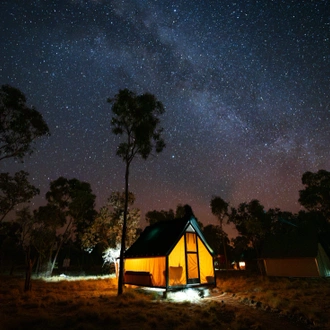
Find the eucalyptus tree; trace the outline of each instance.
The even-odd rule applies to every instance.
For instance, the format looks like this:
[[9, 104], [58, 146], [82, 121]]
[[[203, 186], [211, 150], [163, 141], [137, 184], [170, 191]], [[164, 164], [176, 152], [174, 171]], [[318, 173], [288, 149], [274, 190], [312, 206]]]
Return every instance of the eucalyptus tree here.
[[[125, 192], [113, 192], [108, 199], [106, 205], [101, 208], [91, 226], [86, 230], [82, 236], [82, 247], [87, 251], [91, 252], [96, 245], [100, 245], [103, 251], [109, 248], [114, 248], [120, 245], [121, 241], [125, 196]], [[140, 210], [136, 208], [129, 208], [127, 216], [127, 229], [125, 246], [129, 246], [134, 242], [139, 225], [140, 217]], [[135, 197], [133, 193], [129, 192], [129, 205], [134, 205]]]
[[116, 154], [124, 161], [125, 167], [125, 198], [121, 244], [120, 257], [120, 265], [118, 283], [118, 295], [122, 294], [123, 290], [123, 272], [125, 245], [127, 222], [127, 217], [129, 194], [129, 182], [130, 166], [133, 160], [138, 156], [146, 160], [154, 149], [157, 154], [165, 148], [165, 143], [161, 135], [163, 130], [160, 126], [160, 117], [165, 111], [163, 104], [157, 100], [155, 96], [149, 93], [145, 93], [141, 95], [137, 95], [133, 92], [127, 89], [122, 89], [113, 98], [109, 98], [107, 102], [111, 104], [112, 116], [111, 122], [112, 132], [116, 135], [121, 136], [122, 140], [118, 145]]
[[213, 215], [215, 215], [219, 221], [220, 226], [221, 236], [220, 237], [222, 242], [225, 259], [225, 263], [227, 269], [228, 266], [228, 260], [227, 255], [226, 240], [227, 238], [223, 230], [223, 222], [226, 217], [228, 217], [228, 210], [229, 204], [220, 197], [218, 196], [213, 196], [211, 201], [210, 204], [211, 210]]
[[299, 191], [299, 203], [303, 206], [310, 212], [319, 212], [325, 219], [330, 224], [330, 172], [324, 170], [320, 170], [316, 173], [310, 172], [305, 172], [302, 176], [302, 183], [305, 188]]
[[[81, 235], [83, 230], [92, 224], [96, 213], [94, 209], [96, 196], [92, 192], [91, 187], [89, 183], [80, 181], [77, 179], [67, 179], [62, 176], [50, 183], [50, 190], [46, 193], [47, 205], [39, 207], [35, 212], [36, 221], [40, 226], [35, 230], [45, 234], [41, 235], [34, 235], [35, 246], [38, 250], [41, 257], [48, 259], [48, 267], [46, 271], [46, 275], [51, 275], [57, 259], [58, 254], [63, 244], [70, 240], [81, 239]], [[45, 242], [40, 236], [47, 236], [48, 238]]]
[[22, 161], [23, 157], [33, 152], [33, 142], [40, 137], [49, 135], [49, 129], [41, 114], [33, 107], [29, 107], [26, 103], [27, 101], [25, 95], [18, 89], [9, 85], [2, 85], [0, 89], [0, 161], [7, 158], [13, 158]]
[[173, 210], [171, 209], [169, 209], [169, 211], [164, 210], [158, 211], [157, 210], [149, 211], [145, 214], [145, 219], [149, 226], [159, 222], [174, 220], [175, 219], [175, 215]]
[[[25, 96], [20, 90], [9, 85], [2, 85], [0, 88], [0, 161], [11, 158], [17, 161], [22, 161], [25, 156], [33, 153], [35, 140], [40, 137], [49, 135], [49, 129], [41, 114], [33, 107], [29, 107]], [[12, 176], [8, 173], [0, 173], [0, 223], [15, 206], [21, 203], [29, 202], [35, 195], [39, 194], [39, 190], [28, 182], [28, 173], [24, 171], [19, 171]]]
[[269, 213], [265, 212], [263, 204], [262, 206], [259, 201], [254, 199], [247, 203], [241, 203], [237, 209], [232, 208], [228, 221], [234, 224], [237, 230], [241, 236], [245, 237], [255, 250], [259, 257], [261, 243], [266, 236], [272, 232], [272, 218]]
[[28, 173], [24, 171], [19, 171], [12, 176], [8, 173], [0, 173], [0, 223], [4, 220], [7, 214], [13, 210], [19, 204], [29, 202], [32, 198], [40, 193], [39, 189], [32, 185], [28, 181]]

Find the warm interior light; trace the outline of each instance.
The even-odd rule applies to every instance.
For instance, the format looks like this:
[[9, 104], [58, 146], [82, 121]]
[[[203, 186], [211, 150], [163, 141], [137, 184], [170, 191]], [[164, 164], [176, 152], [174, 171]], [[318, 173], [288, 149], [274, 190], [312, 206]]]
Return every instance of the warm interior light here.
[[240, 261], [239, 264], [239, 269], [241, 270], [245, 270], [245, 262], [244, 261]]

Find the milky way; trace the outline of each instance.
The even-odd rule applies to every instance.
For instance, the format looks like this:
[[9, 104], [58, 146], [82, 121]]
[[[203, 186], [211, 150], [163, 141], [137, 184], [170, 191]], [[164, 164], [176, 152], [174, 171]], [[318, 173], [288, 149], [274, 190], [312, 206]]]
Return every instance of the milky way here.
[[136, 159], [132, 164], [130, 190], [136, 194], [136, 206], [143, 211], [176, 208], [177, 204], [190, 204], [196, 215], [205, 225], [215, 221], [208, 207], [213, 195], [219, 195], [233, 206], [258, 198], [266, 209], [276, 207], [290, 211], [298, 211], [298, 191], [302, 188], [301, 177], [305, 171], [330, 170], [330, 5], [329, 1], [211, 1], [191, 0], [187, 1], [99, 0], [81, 1], [77, 0], [31, 1], [1, 1], [0, 70], [0, 84], [9, 84], [18, 88], [26, 94], [29, 105], [34, 105], [49, 125], [51, 137], [37, 140], [35, 153], [21, 164], [10, 160], [1, 163], [1, 171], [13, 172], [22, 169], [29, 171], [31, 181], [41, 189], [41, 195], [33, 201], [35, 206], [45, 203], [44, 196], [50, 182], [61, 176], [88, 181], [97, 197], [97, 207], [103, 206], [111, 192], [124, 189], [124, 164], [115, 154], [119, 139], [110, 132], [111, 109], [106, 99], [115, 95], [120, 89], [127, 88], [139, 94], [146, 92], [152, 93], [165, 105], [166, 111], [161, 122], [167, 147], [161, 154], [152, 156], [146, 161]]

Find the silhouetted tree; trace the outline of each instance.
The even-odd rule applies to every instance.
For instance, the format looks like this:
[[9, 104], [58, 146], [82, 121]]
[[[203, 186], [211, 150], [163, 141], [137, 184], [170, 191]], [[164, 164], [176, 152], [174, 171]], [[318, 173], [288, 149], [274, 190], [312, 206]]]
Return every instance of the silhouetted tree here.
[[[109, 198], [105, 206], [101, 208], [92, 225], [87, 229], [82, 237], [82, 245], [85, 250], [91, 252], [96, 245], [99, 244], [104, 252], [107, 248], [114, 248], [120, 245], [121, 241], [123, 218], [125, 199], [125, 193], [121, 192], [113, 192]], [[127, 226], [125, 246], [130, 246], [134, 241], [136, 237], [140, 219], [140, 210], [136, 208], [128, 209], [127, 220]], [[128, 204], [133, 205], [135, 201], [135, 197], [133, 193], [129, 192], [129, 199]]]
[[[94, 209], [96, 196], [93, 194], [89, 183], [80, 181], [76, 179], [67, 179], [63, 177], [59, 177], [58, 179], [50, 183], [50, 189], [46, 194], [46, 198], [48, 202], [46, 206], [41, 206], [35, 213], [35, 217], [39, 225], [38, 231], [43, 232], [48, 238], [46, 242], [34, 236], [35, 246], [41, 255], [48, 256], [49, 263], [46, 271], [46, 275], [51, 275], [55, 265], [59, 251], [64, 243], [71, 239], [81, 238], [81, 230], [88, 227], [92, 222], [96, 213]], [[49, 241], [46, 255], [41, 250]]]
[[205, 238], [208, 243], [212, 248], [215, 253], [215, 254], [219, 255], [220, 254], [224, 255], [224, 249], [223, 242], [225, 242], [226, 246], [226, 251], [228, 250], [230, 241], [229, 242], [228, 235], [223, 231], [222, 231], [219, 225], [215, 225], [209, 224], [203, 228], [203, 234]]
[[147, 159], [153, 149], [158, 153], [162, 151], [165, 146], [164, 141], [161, 136], [163, 129], [159, 127], [160, 121], [159, 116], [163, 114], [165, 110], [161, 102], [156, 99], [154, 95], [147, 93], [141, 95], [137, 95], [127, 89], [119, 91], [113, 99], [109, 98], [108, 102], [112, 104], [112, 121], [111, 119], [112, 132], [123, 137], [123, 142], [120, 143], [117, 149], [117, 155], [125, 162], [125, 200], [123, 224], [120, 257], [120, 265], [118, 283], [118, 295], [122, 294], [123, 290], [124, 264], [124, 259], [127, 219], [128, 199], [128, 187], [130, 166], [133, 160], [136, 156], [140, 156], [144, 159]]
[[282, 211], [278, 208], [274, 208], [276, 209], [269, 209], [266, 214], [270, 217], [270, 221], [271, 223], [269, 233], [274, 235], [279, 234], [287, 234], [293, 232], [297, 230], [299, 226], [299, 222], [297, 214], [294, 214], [290, 212], [286, 211]]
[[248, 241], [253, 247], [258, 257], [260, 256], [260, 247], [264, 238], [271, 232], [271, 218], [265, 211], [263, 207], [258, 200], [253, 200], [249, 203], [241, 203], [237, 209], [232, 208], [228, 221], [234, 224], [237, 230], [241, 236], [245, 237]]
[[49, 129], [41, 114], [33, 107], [29, 108], [26, 104], [26, 97], [20, 90], [9, 85], [2, 85], [0, 89], [0, 160], [11, 158], [22, 160], [25, 155], [33, 153], [33, 148], [32, 143], [38, 138], [45, 135], [49, 135]]
[[174, 212], [171, 208], [169, 211], [163, 210], [159, 211], [155, 210], [147, 212], [145, 216], [145, 218], [146, 222], [150, 225], [152, 225], [159, 222], [174, 220], [175, 218]]
[[[26, 104], [26, 97], [20, 90], [9, 85], [2, 85], [0, 88], [0, 161], [6, 159], [11, 158], [22, 161], [24, 156], [33, 153], [33, 144], [36, 139], [45, 135], [49, 135], [49, 129], [42, 116], [34, 107], [28, 107]], [[28, 173], [24, 171], [21, 171], [12, 176], [7, 173], [0, 174], [0, 224], [9, 212], [13, 210], [15, 206], [21, 203], [29, 202], [35, 195], [39, 194], [39, 190], [27, 181]]]
[[27, 178], [29, 174], [25, 171], [21, 171], [12, 176], [7, 173], [0, 173], [0, 223], [3, 221], [7, 214], [15, 208], [19, 204], [29, 202], [32, 198], [40, 193], [39, 189], [32, 185], [28, 182]]
[[15, 222], [18, 226], [17, 234], [18, 236], [19, 244], [25, 256], [25, 264], [26, 268], [25, 275], [25, 280], [24, 291], [31, 290], [31, 280], [32, 268], [36, 260], [36, 259], [32, 257], [31, 252], [31, 234], [33, 230], [33, 227], [35, 223], [35, 219], [31, 213], [29, 207], [25, 207], [20, 210], [16, 212], [16, 217]]
[[226, 268], [228, 268], [228, 262], [226, 245], [224, 232], [223, 229], [223, 221], [227, 216], [228, 218], [228, 208], [229, 204], [222, 199], [221, 197], [217, 196], [213, 196], [211, 201], [210, 204], [211, 210], [213, 215], [215, 215], [219, 221], [220, 226], [221, 236], [223, 247], [223, 252], [224, 252]]
[[330, 172], [324, 170], [320, 170], [315, 173], [309, 172], [305, 172], [302, 176], [302, 184], [304, 185], [304, 189], [299, 191], [299, 203], [303, 206], [309, 211], [319, 212], [330, 224]]

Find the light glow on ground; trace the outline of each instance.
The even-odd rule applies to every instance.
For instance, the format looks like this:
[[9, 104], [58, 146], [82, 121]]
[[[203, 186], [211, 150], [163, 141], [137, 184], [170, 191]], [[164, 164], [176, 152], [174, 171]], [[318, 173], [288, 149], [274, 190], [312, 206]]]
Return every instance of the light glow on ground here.
[[64, 274], [62, 274], [58, 276], [46, 277], [33, 277], [33, 279], [40, 279], [47, 282], [51, 282], [70, 281], [74, 281], [93, 280], [112, 279], [116, 277], [115, 274], [108, 275], [92, 276], [68, 276]]

